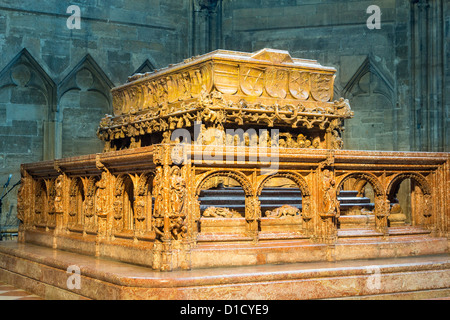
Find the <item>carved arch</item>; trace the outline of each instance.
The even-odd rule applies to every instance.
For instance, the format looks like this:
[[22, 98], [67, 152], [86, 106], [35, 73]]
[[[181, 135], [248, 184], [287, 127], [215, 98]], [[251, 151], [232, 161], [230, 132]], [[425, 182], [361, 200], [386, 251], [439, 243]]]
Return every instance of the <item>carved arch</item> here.
[[41, 179], [35, 181], [35, 191], [34, 208], [35, 214], [40, 215], [42, 217], [46, 216], [44, 214], [46, 210], [47, 198], [47, 188], [45, 183], [43, 179]]
[[68, 212], [69, 218], [68, 224], [76, 224], [82, 222], [82, 217], [84, 210], [84, 206], [85, 194], [86, 196], [83, 180], [79, 177], [75, 177], [70, 180], [69, 186], [69, 208]]
[[70, 179], [69, 188], [69, 196], [76, 196], [78, 189], [80, 187], [80, 183], [83, 190], [84, 193], [84, 189], [81, 178], [77, 177], [75, 177]]
[[114, 186], [114, 196], [118, 197], [119, 196], [123, 195], [123, 194], [125, 187], [125, 183], [128, 178], [130, 179], [133, 184], [133, 188], [134, 186], [135, 188], [133, 178], [130, 174], [120, 174], [120, 175], [116, 177], [116, 180]]
[[218, 171], [211, 171], [206, 173], [199, 177], [196, 184], [195, 193], [197, 197], [199, 196], [203, 186], [211, 179], [215, 177], [222, 176], [229, 177], [235, 179], [240, 184], [244, 191], [246, 197], [253, 196], [253, 190], [252, 185], [248, 178], [242, 173], [238, 171], [231, 171], [222, 170]]
[[100, 178], [91, 176], [87, 179], [85, 189], [86, 196], [95, 196], [96, 186], [96, 184]]
[[418, 185], [422, 191], [424, 195], [431, 195], [432, 191], [432, 190], [428, 182], [424, 176], [418, 173], [411, 173], [407, 172], [409, 173], [401, 173], [394, 176], [391, 180], [386, 190], [386, 193], [389, 197], [393, 191], [394, 192], [401, 182], [406, 179], [411, 179], [415, 181]]
[[97, 185], [97, 181], [100, 180], [96, 177], [92, 177], [92, 176], [86, 180], [85, 185], [85, 214], [87, 217], [91, 217], [95, 215], [95, 200]]
[[356, 173], [351, 173], [347, 174], [343, 177], [341, 179], [337, 186], [336, 191], [337, 189], [337, 194], [339, 194], [344, 182], [351, 178], [355, 178], [356, 179], [355, 186], [360, 185], [365, 181], [371, 184], [377, 197], [380, 197], [385, 195], [383, 187], [381, 183], [376, 176], [370, 173], [358, 172]]
[[56, 85], [50, 77], [28, 50], [24, 48], [19, 52], [7, 66], [0, 71], [0, 89], [19, 86], [19, 85], [15, 79], [14, 73], [17, 67], [22, 67], [21, 73], [26, 75], [26, 79], [22, 78], [21, 81], [23, 86], [32, 89], [38, 90], [46, 100], [46, 104], [49, 109], [48, 118], [51, 119], [51, 114], [56, 111]]
[[133, 178], [130, 174], [120, 174], [116, 179], [114, 187], [114, 200], [113, 205], [114, 217], [115, 221], [113, 226], [114, 232], [121, 232], [125, 230], [132, 230], [135, 228], [134, 213], [134, 202], [133, 198], [135, 197], [134, 191], [136, 187], [135, 182]]
[[307, 183], [302, 176], [296, 173], [290, 172], [278, 172], [274, 174], [266, 176], [259, 184], [257, 190], [257, 195], [260, 196], [262, 191], [262, 190], [267, 182], [274, 178], [278, 177], [282, 177], [287, 178], [295, 182], [301, 191], [303, 197], [304, 196], [305, 197], [310, 196], [310, 191], [309, 187]]
[[136, 195], [140, 196], [144, 196], [149, 189], [151, 190], [153, 186], [152, 185], [153, 180], [155, 177], [155, 172], [153, 171], [147, 171], [140, 174], [137, 181], [136, 192], [135, 190]]
[[[84, 89], [88, 91], [92, 91], [97, 92], [103, 96], [108, 101], [111, 111], [112, 109], [112, 97], [110, 91], [114, 86], [110, 79], [106, 75], [90, 54], [87, 54], [69, 73], [61, 82], [58, 86], [58, 100], [61, 100], [61, 97], [69, 91], [74, 90], [80, 91]], [[78, 77], [80, 72], [85, 71], [91, 78], [87, 83], [85, 79]]]
[[369, 73], [375, 77], [381, 83], [375, 89], [373, 93], [381, 94], [385, 97], [390, 101], [395, 101], [394, 96], [394, 89], [393, 82], [378, 66], [374, 61], [373, 57], [369, 56], [363, 62], [352, 77], [344, 87], [341, 91], [343, 96], [347, 98], [353, 95], [357, 95], [360, 93], [359, 84], [360, 80], [367, 74]]

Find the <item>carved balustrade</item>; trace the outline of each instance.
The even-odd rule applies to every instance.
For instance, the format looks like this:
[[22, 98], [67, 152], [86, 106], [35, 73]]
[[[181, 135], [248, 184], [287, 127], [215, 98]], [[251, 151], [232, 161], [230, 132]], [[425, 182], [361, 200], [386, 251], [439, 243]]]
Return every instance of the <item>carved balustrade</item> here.
[[[248, 242], [257, 243], [269, 235], [261, 229], [261, 224], [275, 221], [284, 226], [283, 219], [292, 219], [281, 213], [272, 217], [265, 216], [261, 209], [259, 196], [271, 179], [282, 178], [291, 180], [302, 193], [300, 213], [291, 217], [299, 219], [294, 232], [288, 227], [284, 230], [276, 228], [269, 233], [277, 239], [308, 239], [313, 243], [334, 243], [339, 240], [339, 224], [340, 212], [339, 193], [346, 181], [353, 180], [355, 185], [370, 184], [374, 191], [375, 199], [374, 208], [375, 224], [371, 231], [382, 237], [389, 237], [390, 201], [397, 185], [406, 179], [413, 181], [411, 227], [421, 227], [437, 235], [449, 235], [449, 208], [447, 199], [449, 182], [449, 155], [444, 153], [373, 152], [337, 150], [318, 150], [278, 149], [279, 169], [275, 172], [265, 172], [263, 165], [257, 161], [210, 164], [196, 158], [196, 147], [184, 145], [185, 157], [183, 163], [174, 163], [172, 156], [175, 145], [163, 144], [143, 148], [119, 151], [89, 156], [22, 165], [23, 180], [19, 198], [19, 218], [22, 222], [20, 229], [21, 240], [76, 249], [62, 239], [80, 239], [97, 247], [93, 252], [103, 251], [99, 247], [127, 245], [145, 250], [153, 257], [147, 264], [163, 271], [181, 267], [189, 268], [189, 252], [203, 242]], [[201, 190], [210, 186], [208, 182], [218, 177], [231, 179], [239, 184], [245, 194], [245, 212], [241, 215], [230, 215], [221, 210], [217, 215], [206, 217], [200, 209], [199, 197]], [[201, 221], [216, 227], [216, 233], [202, 234]], [[225, 156], [225, 148], [218, 146], [216, 152]], [[234, 227], [227, 231], [225, 224], [230, 222]], [[241, 154], [236, 152], [235, 159]], [[123, 258], [132, 262], [132, 258]]]
[[[219, 249], [222, 244], [239, 249], [241, 244], [253, 245], [256, 251], [260, 243], [290, 241], [297, 246], [312, 244], [331, 248], [345, 238], [369, 236], [385, 240], [397, 233], [418, 232], [432, 236], [448, 236], [450, 221], [448, 197], [450, 187], [449, 153], [351, 151], [342, 149], [343, 120], [354, 116], [346, 99], [332, 101], [335, 69], [323, 66], [312, 60], [292, 58], [287, 51], [264, 49], [253, 54], [219, 50], [152, 73], [131, 76], [127, 84], [113, 89], [114, 113], [101, 120], [97, 134], [105, 143], [104, 153], [22, 165], [22, 182], [18, 198], [18, 216], [21, 221], [19, 240], [150, 266], [157, 270], [188, 269], [205, 259], [218, 266], [226, 263]], [[360, 197], [372, 189], [370, 204], [348, 207], [342, 195], [352, 189]], [[410, 214], [402, 212], [396, 198], [403, 181], [409, 181]], [[211, 206], [201, 195], [207, 189], [232, 194], [226, 202], [214, 197]], [[276, 194], [275, 199], [267, 196], [267, 192]]]

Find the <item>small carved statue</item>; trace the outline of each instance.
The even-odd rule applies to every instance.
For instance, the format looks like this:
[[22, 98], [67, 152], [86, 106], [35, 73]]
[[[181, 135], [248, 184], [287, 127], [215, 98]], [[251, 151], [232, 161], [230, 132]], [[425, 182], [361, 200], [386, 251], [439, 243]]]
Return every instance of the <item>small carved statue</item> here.
[[242, 217], [237, 211], [228, 209], [228, 208], [213, 207], [209, 207], [203, 212], [203, 217], [225, 218]]
[[292, 217], [300, 215], [300, 211], [298, 208], [288, 205], [284, 205], [282, 206], [277, 208], [272, 211], [268, 210], [265, 212], [266, 217], [277, 218], [288, 217]]
[[315, 137], [312, 142], [311, 146], [308, 147], [313, 148], [317, 149], [320, 148], [320, 139], [319, 137]]
[[390, 209], [390, 213], [388, 218], [391, 226], [397, 226], [404, 225], [407, 218], [398, 202], [398, 200], [394, 199]]
[[332, 131], [331, 144], [331, 148], [333, 149], [337, 149], [339, 150], [343, 148], [343, 141], [339, 134], [340, 133], [336, 130], [334, 130]]
[[62, 194], [62, 186], [63, 178], [61, 174], [56, 180], [55, 183], [55, 212], [60, 213], [64, 212], [63, 211]]
[[186, 235], [187, 231], [187, 227], [185, 221], [186, 220], [181, 217], [179, 217], [175, 219], [171, 219], [170, 223], [170, 227], [173, 238], [177, 240], [183, 239]]
[[333, 173], [326, 169], [323, 172], [323, 186], [324, 196], [323, 194], [324, 213], [330, 215], [334, 214], [339, 217], [339, 207], [340, 205], [336, 195], [336, 181], [334, 180]]

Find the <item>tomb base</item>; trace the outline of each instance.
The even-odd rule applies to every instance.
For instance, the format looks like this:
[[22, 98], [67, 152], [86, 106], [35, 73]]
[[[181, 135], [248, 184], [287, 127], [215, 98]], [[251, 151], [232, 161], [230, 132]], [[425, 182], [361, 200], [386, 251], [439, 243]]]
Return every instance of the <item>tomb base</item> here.
[[363, 228], [365, 227], [375, 229], [375, 215], [348, 215], [346, 216], [341, 216], [339, 217], [340, 227], [342, 229]]
[[[207, 257], [212, 245], [200, 244], [192, 254], [193, 264], [201, 268], [188, 271], [158, 272], [146, 267], [36, 245], [28, 243], [24, 244], [10, 241], [0, 243], [0, 280], [47, 299], [99, 299], [103, 300], [122, 299], [228, 299], [366, 299], [424, 299], [450, 296], [450, 258], [447, 238], [431, 238], [410, 235], [397, 237], [388, 241], [380, 241], [373, 237], [360, 238], [356, 241], [343, 239], [333, 246], [319, 245], [302, 245], [297, 241], [297, 247], [287, 240], [284, 244], [269, 242], [232, 248], [222, 245], [223, 256], [228, 256], [229, 266], [240, 265], [232, 268], [207, 266], [219, 262]], [[80, 276], [79, 288], [68, 288], [69, 278], [75, 274], [66, 272], [70, 266], [78, 268]], [[319, 259], [315, 262], [300, 263], [295, 261], [307, 260], [315, 252]], [[292, 262], [288, 264], [270, 264], [283, 260]]]

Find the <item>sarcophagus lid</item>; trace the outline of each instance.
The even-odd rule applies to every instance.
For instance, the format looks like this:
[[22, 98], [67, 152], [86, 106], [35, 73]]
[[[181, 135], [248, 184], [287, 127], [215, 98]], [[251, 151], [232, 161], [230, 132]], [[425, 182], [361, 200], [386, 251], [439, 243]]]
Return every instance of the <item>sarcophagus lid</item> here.
[[221, 127], [259, 126], [291, 128], [304, 127], [308, 129], [319, 127], [323, 130], [334, 120], [352, 117], [352, 113], [346, 100], [332, 101], [336, 68], [326, 67], [313, 60], [294, 58], [286, 51], [266, 48], [254, 53], [220, 50], [188, 59], [182, 62], [154, 72], [130, 76], [126, 84], [112, 89], [114, 116], [108, 116], [101, 120], [98, 135], [102, 140], [109, 141], [155, 133], [162, 133], [179, 128], [189, 128], [196, 122], [208, 123]]

